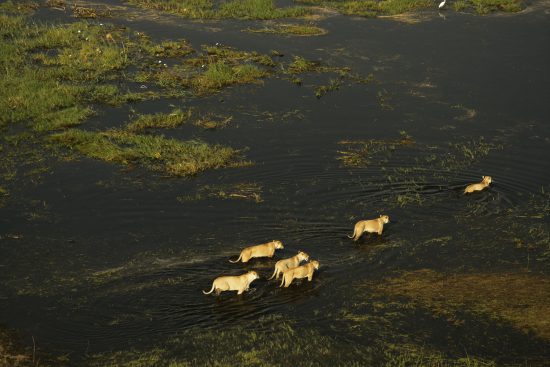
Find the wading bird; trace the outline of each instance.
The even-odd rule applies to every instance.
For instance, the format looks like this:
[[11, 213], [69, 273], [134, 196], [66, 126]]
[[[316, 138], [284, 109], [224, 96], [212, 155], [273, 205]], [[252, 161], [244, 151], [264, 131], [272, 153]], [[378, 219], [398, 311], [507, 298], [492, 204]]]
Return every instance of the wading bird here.
[[444, 0], [439, 4], [438, 8], [441, 9], [446, 5], [446, 1], [448, 0]]

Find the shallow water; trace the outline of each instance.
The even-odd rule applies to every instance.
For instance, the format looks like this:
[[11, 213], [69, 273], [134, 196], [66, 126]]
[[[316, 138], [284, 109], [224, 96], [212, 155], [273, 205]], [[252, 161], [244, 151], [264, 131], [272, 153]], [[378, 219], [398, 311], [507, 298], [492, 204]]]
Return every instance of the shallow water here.
[[[126, 349], [145, 350], [180, 331], [196, 327], [221, 331], [235, 324], [245, 324], [261, 333], [266, 324], [257, 320], [275, 314], [340, 340], [351, 340], [361, 346], [383, 334], [372, 328], [355, 337], [346, 335], [349, 324], [335, 317], [358, 297], [352, 284], [359, 280], [380, 281], [398, 271], [428, 268], [444, 272], [532, 271], [549, 274], [548, 260], [526, 259], [526, 252], [501, 241], [508, 237], [509, 222], [498, 219], [518, 208], [524, 210], [529, 194], [544, 202], [541, 188], [548, 188], [550, 165], [549, 87], [550, 37], [548, 15], [541, 11], [521, 15], [476, 17], [451, 13], [412, 25], [388, 20], [331, 16], [318, 23], [330, 33], [323, 37], [295, 38], [240, 32], [253, 21], [193, 22], [166, 15], [154, 21], [141, 16], [129, 21], [114, 17], [108, 21], [148, 33], [156, 40], [186, 38], [196, 47], [217, 42], [241, 49], [299, 55], [334, 66], [347, 66], [364, 76], [373, 73], [377, 82], [369, 84], [344, 83], [340, 89], [316, 99], [312, 87], [321, 77], [309, 75], [301, 87], [280, 79], [267, 79], [263, 85], [233, 87], [213, 96], [191, 101], [163, 100], [136, 104], [132, 107], [143, 113], [166, 111], [173, 104], [234, 116], [231, 126], [211, 132], [185, 126], [169, 134], [175, 137], [193, 137], [242, 148], [255, 166], [210, 171], [190, 179], [167, 179], [141, 169], [126, 169], [87, 159], [70, 162], [51, 160], [51, 171], [35, 186], [23, 182], [15, 197], [1, 209], [0, 230], [0, 322], [21, 331], [25, 344], [32, 345], [31, 334], [41, 347], [58, 354], [68, 353], [74, 365], [85, 364], [86, 355]], [[452, 340], [469, 354], [505, 362], [550, 358], [550, 342], [466, 312], [470, 325], [457, 328], [421, 309], [394, 319], [393, 331], [452, 355], [458, 350], [444, 340]], [[274, 260], [259, 260], [244, 264], [229, 264], [243, 246], [281, 239], [286, 249], [277, 252], [277, 259], [294, 255], [300, 249], [322, 263], [312, 282], [303, 282], [283, 290], [269, 280]], [[363, 167], [346, 167], [338, 158], [346, 140], [396, 140], [403, 130], [416, 141], [412, 147], [397, 147], [390, 157], [382, 154]], [[200, 289], [209, 289], [213, 278], [223, 274], [238, 274], [250, 269], [258, 270], [262, 276], [245, 295], [204, 296]], [[196, 194], [201, 187], [253, 183], [259, 187], [262, 201], [210, 198], [185, 202], [176, 198]], [[430, 154], [442, 157], [455, 151], [447, 143], [462, 144], [481, 139], [500, 146], [450, 169], [426, 163]], [[391, 220], [381, 237], [366, 235], [356, 244], [347, 238], [356, 220], [388, 214]], [[128, 115], [127, 106], [102, 113], [90, 122], [91, 127], [119, 126]], [[494, 178], [490, 189], [470, 196], [460, 194], [467, 183], [479, 181], [483, 174]], [[35, 17], [50, 21], [67, 20], [61, 11], [40, 10]], [[416, 201], [400, 206], [395, 197], [417, 192]], [[549, 230], [548, 213], [529, 222]], [[429, 170], [424, 173], [401, 173], [424, 164]], [[380, 104], [379, 92], [386, 96], [388, 107]], [[376, 310], [362, 310], [367, 315], [376, 316]], [[32, 211], [43, 215], [29, 218]]]

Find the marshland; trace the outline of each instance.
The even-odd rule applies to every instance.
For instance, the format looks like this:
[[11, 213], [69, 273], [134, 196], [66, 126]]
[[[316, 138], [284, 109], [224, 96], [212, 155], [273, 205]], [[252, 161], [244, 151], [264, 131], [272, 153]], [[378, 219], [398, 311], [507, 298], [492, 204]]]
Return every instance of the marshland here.
[[[347, 1], [321, 0], [92, 0], [0, 1], [0, 343], [0, 366], [440, 366], [546, 366], [550, 358], [550, 81], [550, 4], [544, 0], [455, 0], [438, 12], [438, 2], [422, 0]], [[311, 280], [296, 280], [287, 289], [268, 279], [277, 260], [294, 256], [300, 250], [322, 264]], [[217, 276], [242, 274], [253, 269], [261, 275], [244, 294], [203, 295]], [[285, 243], [272, 259], [253, 259], [246, 263], [230, 264], [244, 247], [276, 240]], [[382, 235], [365, 234], [356, 243], [348, 238], [358, 220], [390, 215]], [[483, 191], [463, 195], [464, 187], [490, 175], [494, 181]]]

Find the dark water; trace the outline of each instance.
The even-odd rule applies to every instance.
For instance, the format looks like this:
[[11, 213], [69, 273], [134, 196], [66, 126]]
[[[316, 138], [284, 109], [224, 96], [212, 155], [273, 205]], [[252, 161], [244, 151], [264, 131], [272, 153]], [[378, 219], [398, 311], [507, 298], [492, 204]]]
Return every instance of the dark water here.
[[[150, 34], [155, 40], [186, 38], [195, 46], [219, 42], [236, 48], [264, 52], [279, 50], [287, 56], [299, 55], [335, 66], [346, 66], [363, 75], [374, 73], [376, 84], [344, 83], [340, 89], [317, 100], [310, 86], [318, 82], [316, 75], [307, 77], [302, 88], [282, 79], [267, 79], [263, 85], [231, 88], [213, 96], [191, 101], [164, 100], [133, 105], [138, 112], [146, 113], [170, 110], [170, 103], [234, 116], [231, 126], [211, 132], [187, 126], [169, 134], [183, 138], [195, 137], [247, 149], [245, 156], [256, 164], [251, 167], [207, 172], [191, 179], [167, 179], [141, 169], [126, 169], [86, 159], [75, 162], [51, 161], [51, 170], [37, 185], [21, 181], [19, 205], [14, 199], [0, 211], [0, 322], [21, 331], [25, 342], [32, 345], [31, 336], [51, 351], [70, 354], [77, 365], [84, 354], [131, 348], [146, 348], [174, 333], [192, 327], [221, 330], [232, 324], [247, 322], [261, 333], [262, 325], [254, 321], [275, 313], [338, 338], [346, 338], [341, 325], [334, 318], [356, 291], [349, 285], [358, 280], [380, 280], [396, 271], [428, 268], [444, 272], [522, 271], [525, 267], [548, 275], [548, 262], [526, 260], [525, 251], [493, 243], [506, 236], [507, 224], [497, 219], [508, 211], [526, 205], [526, 198], [548, 188], [550, 167], [550, 88], [550, 19], [544, 9], [520, 15], [476, 17], [451, 13], [416, 24], [333, 16], [319, 22], [330, 33], [322, 37], [289, 38], [240, 32], [250, 23], [231, 21], [199, 23], [166, 16], [155, 22], [139, 17], [129, 21], [116, 18], [110, 20]], [[550, 358], [550, 343], [483, 319], [472, 319], [471, 326], [456, 329], [423, 312], [406, 315], [396, 330], [418, 336], [421, 342], [447, 351], [449, 338], [472, 354], [505, 361]], [[273, 261], [261, 260], [244, 265], [228, 262], [242, 247], [279, 238], [286, 245], [276, 258], [288, 257], [303, 249], [322, 264], [313, 281], [282, 290], [264, 279], [272, 274]], [[414, 147], [397, 149], [387, 161], [377, 159], [363, 168], [346, 168], [338, 158], [342, 140], [397, 140], [404, 129], [417, 143]], [[477, 141], [481, 138], [500, 147], [452, 171], [432, 166], [429, 174], [414, 175], [415, 183], [393, 170], [413, 168], [431, 154], [443, 155], [453, 151], [447, 144]], [[263, 276], [246, 295], [203, 296], [201, 289], [209, 289], [213, 278], [223, 274], [238, 274], [249, 269], [258, 270]], [[177, 197], [193, 195], [203, 186], [228, 185], [253, 182], [259, 189], [263, 201], [210, 199], [179, 201]], [[386, 213], [392, 218], [382, 237], [366, 236], [357, 244], [346, 238], [356, 221]], [[89, 126], [120, 126], [130, 111], [125, 107], [100, 113]], [[489, 190], [467, 197], [460, 195], [465, 184], [479, 181], [482, 175], [491, 175], [495, 181]], [[423, 202], [399, 206], [395, 196], [415, 192]], [[37, 19], [66, 20], [60, 12], [40, 10]], [[447, 247], [429, 246], [427, 240], [451, 236]], [[548, 216], [532, 221], [548, 229]], [[384, 95], [389, 106], [381, 106], [379, 92]], [[376, 337], [377, 330], [369, 330], [368, 337]]]

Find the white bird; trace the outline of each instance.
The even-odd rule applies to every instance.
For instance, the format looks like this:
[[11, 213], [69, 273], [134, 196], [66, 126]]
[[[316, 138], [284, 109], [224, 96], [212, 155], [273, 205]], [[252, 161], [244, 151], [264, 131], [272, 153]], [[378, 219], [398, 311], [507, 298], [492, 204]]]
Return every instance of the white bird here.
[[446, 5], [446, 1], [448, 0], [444, 0], [439, 4], [438, 8], [441, 9]]

